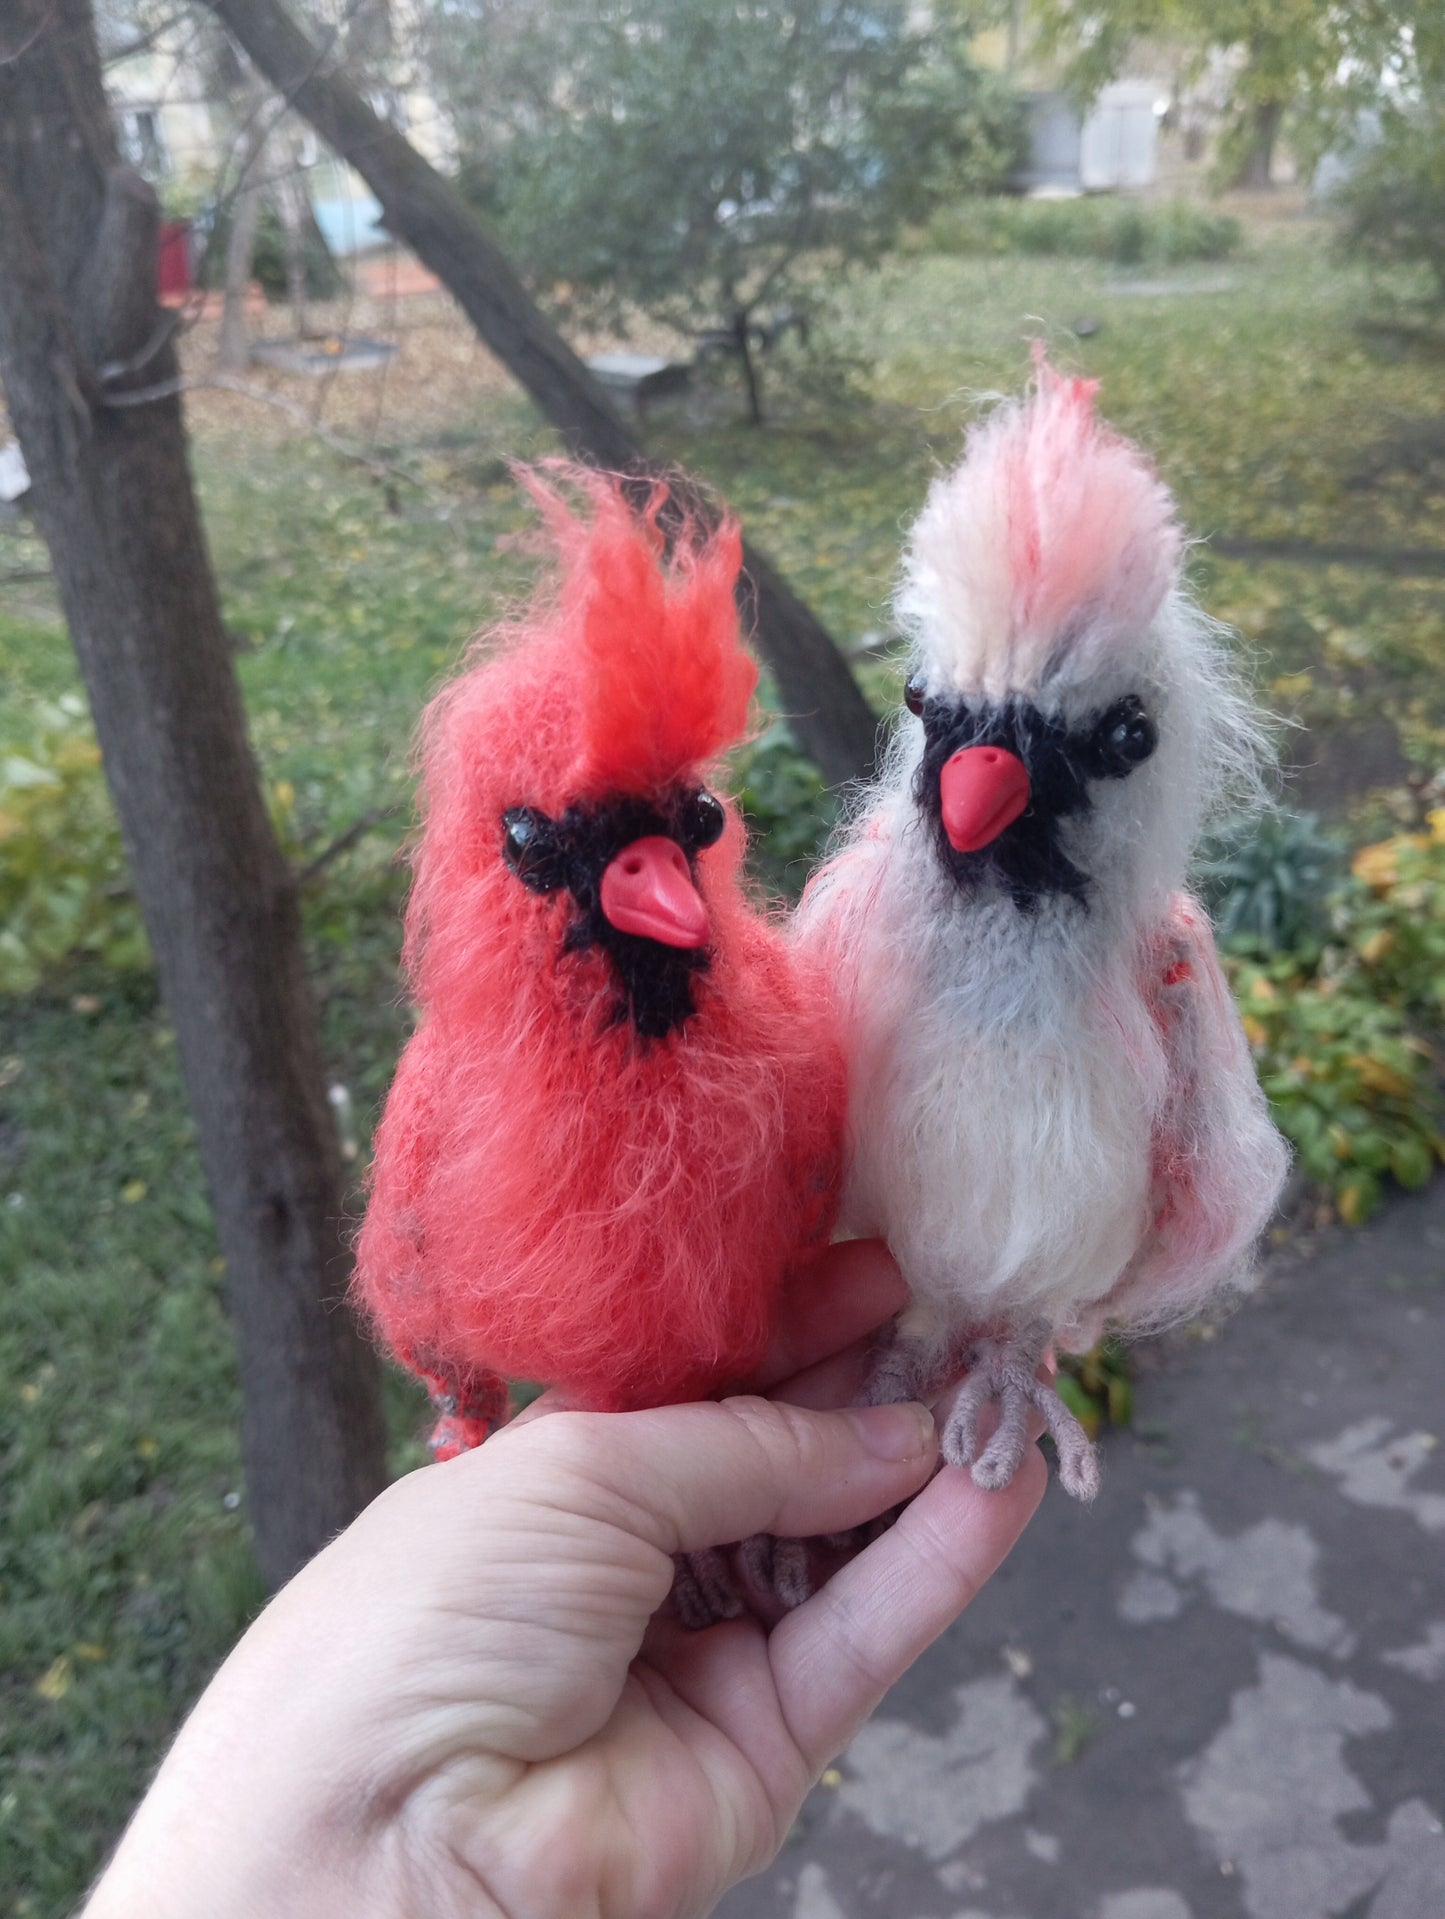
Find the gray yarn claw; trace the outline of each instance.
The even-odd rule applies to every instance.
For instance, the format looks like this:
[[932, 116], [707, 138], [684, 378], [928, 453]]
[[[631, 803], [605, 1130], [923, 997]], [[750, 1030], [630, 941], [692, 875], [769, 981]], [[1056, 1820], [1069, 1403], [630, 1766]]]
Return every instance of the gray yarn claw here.
[[715, 1624], [742, 1616], [744, 1602], [725, 1553], [717, 1547], [674, 1556], [674, 1582], [670, 1594], [671, 1612], [690, 1631], [702, 1630]]
[[[1036, 1370], [1045, 1340], [1028, 1331], [1014, 1340], [980, 1340], [974, 1351], [973, 1366], [948, 1418], [940, 1447], [948, 1464], [971, 1467], [974, 1482], [984, 1490], [1001, 1490], [1011, 1482], [1027, 1449], [1030, 1412], [1038, 1412], [1057, 1448], [1060, 1481], [1067, 1493], [1084, 1502], [1092, 1501], [1100, 1487], [1097, 1453], [1074, 1414], [1066, 1407], [1053, 1386], [1037, 1379]], [[979, 1427], [987, 1405], [997, 1402], [1000, 1416], [995, 1432], [981, 1450]]]
[[745, 1581], [760, 1592], [769, 1595], [788, 1611], [794, 1610], [812, 1596], [814, 1586], [807, 1542], [801, 1539], [759, 1533], [740, 1543], [739, 1557]]

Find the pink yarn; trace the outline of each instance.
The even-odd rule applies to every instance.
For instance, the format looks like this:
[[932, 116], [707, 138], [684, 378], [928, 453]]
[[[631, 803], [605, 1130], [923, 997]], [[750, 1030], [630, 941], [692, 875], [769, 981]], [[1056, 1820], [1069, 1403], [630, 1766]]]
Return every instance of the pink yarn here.
[[511, 630], [487, 636], [470, 666], [435, 698], [423, 722], [424, 822], [407, 916], [406, 962], [423, 1020], [404, 1053], [377, 1135], [370, 1204], [358, 1248], [356, 1290], [394, 1351], [444, 1390], [485, 1400], [489, 1374], [557, 1384], [576, 1403], [606, 1410], [701, 1396], [744, 1377], [763, 1356], [784, 1276], [825, 1246], [836, 1210], [845, 1080], [831, 997], [817, 965], [792, 950], [743, 889], [744, 826], [731, 800], [721, 838], [695, 855], [695, 883], [709, 915], [708, 966], [694, 976], [695, 1011], [662, 1039], [642, 1038], [620, 1007], [614, 961], [599, 945], [568, 944], [580, 910], [566, 886], [533, 892], [503, 860], [503, 812], [526, 806], [557, 820], [582, 803], [635, 799], [666, 808], [716, 774], [716, 756], [744, 730], [756, 669], [740, 641], [733, 595], [741, 549], [736, 526], [681, 528], [666, 559], [656, 525], [662, 496], [635, 515], [617, 481], [563, 470], [560, 483], [530, 478], [561, 557], [561, 578]]
[[1095, 418], [1096, 381], [1059, 376], [1037, 348], [1035, 388], [1022, 405], [1004, 406], [969, 435], [965, 460], [934, 484], [910, 541], [899, 608], [905, 624], [947, 668], [954, 691], [996, 697], [1036, 691], [1058, 671], [1080, 679], [1097, 668], [1103, 649], [1150, 624], [1177, 574], [1181, 544], [1169, 493], [1138, 448]]

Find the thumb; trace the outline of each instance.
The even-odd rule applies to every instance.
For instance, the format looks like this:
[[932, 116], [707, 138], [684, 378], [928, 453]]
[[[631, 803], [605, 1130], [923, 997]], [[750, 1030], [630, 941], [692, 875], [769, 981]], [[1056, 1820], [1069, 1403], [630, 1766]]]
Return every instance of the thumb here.
[[937, 1437], [932, 1415], [919, 1403], [821, 1412], [754, 1396], [622, 1414], [556, 1413], [516, 1431], [504, 1427], [482, 1450], [499, 1469], [510, 1463], [550, 1504], [621, 1528], [667, 1555], [729, 1543], [759, 1532], [798, 1536], [846, 1530], [908, 1498], [927, 1481], [936, 1463]]

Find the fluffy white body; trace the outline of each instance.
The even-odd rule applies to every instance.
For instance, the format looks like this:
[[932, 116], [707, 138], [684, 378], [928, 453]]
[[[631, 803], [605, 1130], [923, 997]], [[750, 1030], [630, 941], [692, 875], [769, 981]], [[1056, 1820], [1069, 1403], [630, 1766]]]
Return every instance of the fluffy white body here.
[[[1037, 395], [1000, 413], [972, 439], [963, 465], [936, 484], [909, 548], [899, 606], [914, 646], [909, 700], [889, 760], [797, 912], [796, 937], [825, 954], [840, 992], [850, 1066], [847, 1230], [886, 1237], [914, 1295], [901, 1335], [914, 1358], [899, 1390], [934, 1389], [988, 1339], [1035, 1358], [1043, 1337], [1080, 1351], [1109, 1323], [1131, 1331], [1195, 1313], [1219, 1287], [1243, 1283], [1287, 1169], [1202, 912], [1182, 884], [1200, 824], [1221, 791], [1257, 778], [1261, 737], [1218, 630], [1187, 600], [1178, 583], [1179, 543], [1168, 495], [1137, 452], [1093, 421], [1091, 389], [1041, 369]], [[1047, 775], [1028, 742], [1045, 736], [1084, 762], [1109, 714], [1139, 708], [1157, 736], [1139, 765], [1087, 781], [1087, 797], [1018, 830], [1047, 831], [1049, 857], [1072, 882], [1028, 888], [1007, 861], [1008, 828], [979, 853], [954, 859], [937, 820], [938, 761], [959, 740], [1004, 741], [1031, 766], [1030, 807], [1049, 812]]]

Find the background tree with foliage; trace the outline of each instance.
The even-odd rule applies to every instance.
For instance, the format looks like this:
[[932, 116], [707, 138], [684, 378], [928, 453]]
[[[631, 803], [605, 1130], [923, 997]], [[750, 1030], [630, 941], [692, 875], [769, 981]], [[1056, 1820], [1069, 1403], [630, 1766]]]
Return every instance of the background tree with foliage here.
[[1381, 266], [1405, 265], [1426, 271], [1425, 299], [1438, 311], [1445, 310], [1445, 11], [1439, 10], [1416, 21], [1401, 57], [1392, 67], [1374, 109], [1346, 157], [1349, 174], [1338, 196], [1346, 248], [1356, 256]]
[[1358, 113], [1409, 86], [1421, 45], [1440, 36], [1437, 0], [1382, 0], [1382, 4], [1329, 6], [1318, 0], [1036, 0], [1032, 11], [1042, 50], [1061, 56], [1069, 86], [1089, 99], [1120, 72], [1132, 47], [1147, 39], [1179, 49], [1181, 81], [1197, 79], [1213, 58], [1221, 56], [1234, 69], [1217, 165], [1220, 179], [1254, 188], [1270, 185], [1276, 142], [1285, 130], [1306, 164], [1349, 131]]
[[717, 329], [740, 357], [754, 421], [762, 419], [755, 351], [782, 312], [803, 321], [827, 284], [818, 258], [871, 261], [943, 199], [1004, 182], [1018, 154], [1019, 122], [1009, 88], [971, 64], [962, 25], [922, 26], [906, 0], [752, 0], [723, 7], [699, 0], [474, 0], [431, 15], [427, 57], [435, 86], [456, 124], [472, 193], [495, 223], [507, 251], [553, 307], [584, 323], [621, 326], [638, 309], [685, 332]]
[[[277, 0], [203, 0], [274, 87], [363, 178], [379, 199], [386, 224], [441, 279], [479, 334], [580, 458], [624, 472], [647, 468], [647, 456], [591, 373], [533, 300], [512, 263], [449, 181], [376, 112], [342, 68], [330, 43], [312, 41]], [[758, 550], [745, 540], [743, 594], [760, 649], [771, 668], [797, 738], [829, 781], [842, 781], [866, 772], [873, 762], [877, 720], [822, 623]]]

